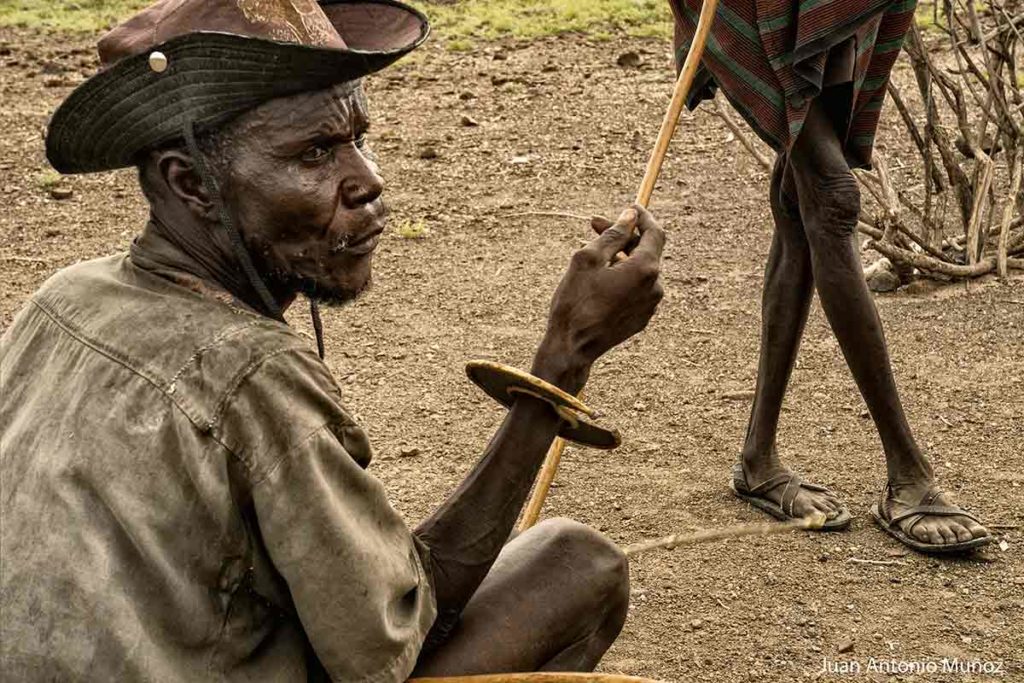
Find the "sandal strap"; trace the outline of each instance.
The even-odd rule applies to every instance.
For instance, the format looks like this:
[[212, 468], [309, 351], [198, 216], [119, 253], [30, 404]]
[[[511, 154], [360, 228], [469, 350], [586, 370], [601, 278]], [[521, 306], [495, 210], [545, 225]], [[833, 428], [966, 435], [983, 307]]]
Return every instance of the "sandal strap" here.
[[959, 507], [951, 506], [921, 505], [910, 508], [902, 513], [890, 517], [889, 524], [895, 524], [920, 514], [920, 518], [911, 523], [907, 530], [912, 529], [924, 516], [941, 516], [945, 517], [960, 516], [966, 517], [980, 524], [980, 520], [975, 516]]
[[802, 484], [801, 477], [795, 473], [792, 473], [784, 488], [780, 500], [780, 506], [785, 513], [790, 517], [794, 517], [793, 508], [796, 499], [801, 490]]
[[780, 472], [749, 489], [749, 493], [754, 494], [763, 494], [783, 484], [787, 485], [794, 478], [800, 478], [793, 472]]
[[943, 492], [941, 488], [933, 485], [922, 498], [918, 505], [921, 506], [931, 506], [934, 502]]
[[[805, 481], [800, 475], [793, 471], [783, 471], [761, 482], [753, 487], [749, 487], [742, 464], [737, 462], [733, 466], [733, 479], [737, 489], [749, 494], [763, 494], [781, 485], [786, 487], [782, 495], [783, 507], [790, 506], [801, 489], [817, 492], [828, 492], [829, 488]], [[792, 498], [787, 502], [787, 497]]]
[[911, 507], [896, 516], [891, 514], [893, 504], [900, 501], [893, 497], [891, 484], [887, 484], [882, 493], [882, 501], [881, 508], [888, 517], [888, 524], [892, 526], [909, 521], [904, 528], [904, 533], [911, 533], [916, 525], [928, 516], [945, 517], [963, 516], [979, 524], [983, 523], [976, 516], [959, 507], [952, 505], [933, 505], [934, 501], [942, 495], [942, 489], [934, 485], [929, 488], [921, 498], [919, 504]]
[[764, 481], [752, 488], [749, 486], [745, 472], [741, 462], [735, 462], [732, 469], [734, 485], [736, 489], [749, 495], [762, 493], [788, 481], [790, 474], [789, 472], [782, 472]]
[[741, 462], [733, 464], [733, 475], [734, 487], [747, 495], [753, 495], [764, 497], [766, 493], [780, 486], [784, 486], [780, 497], [779, 508], [790, 517], [794, 517], [794, 505], [800, 491], [805, 489], [816, 492], [828, 492], [828, 488], [804, 481], [800, 475], [791, 470], [783, 471], [761, 482], [753, 487], [749, 487]]
[[733, 465], [732, 470], [734, 487], [737, 491], [746, 492], [748, 491], [745, 475], [743, 471], [741, 463], [735, 462]]
[[[894, 491], [891, 483], [887, 481], [880, 494], [879, 508], [891, 524], [892, 520], [892, 512], [893, 504], [897, 502], [903, 505], [911, 507], [916, 507], [900, 500], [895, 497]], [[919, 506], [930, 504], [941, 491], [938, 487], [933, 485], [921, 498], [916, 505]]]

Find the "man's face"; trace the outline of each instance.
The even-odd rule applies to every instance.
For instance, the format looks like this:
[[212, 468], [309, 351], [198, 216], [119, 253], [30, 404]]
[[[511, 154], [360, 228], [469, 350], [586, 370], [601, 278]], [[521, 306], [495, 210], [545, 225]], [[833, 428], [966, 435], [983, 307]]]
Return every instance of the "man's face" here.
[[370, 282], [372, 256], [385, 225], [386, 210], [380, 198], [384, 184], [364, 142], [369, 122], [365, 96], [361, 86], [346, 85], [271, 101], [246, 114], [232, 129], [221, 186], [226, 209], [234, 216], [259, 269], [274, 282], [328, 303], [341, 303], [357, 296]]

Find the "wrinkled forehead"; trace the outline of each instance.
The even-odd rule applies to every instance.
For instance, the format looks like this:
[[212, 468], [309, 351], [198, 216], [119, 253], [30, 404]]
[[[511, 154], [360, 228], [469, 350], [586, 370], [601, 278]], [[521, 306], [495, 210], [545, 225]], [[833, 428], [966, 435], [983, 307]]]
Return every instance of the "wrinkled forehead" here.
[[308, 137], [313, 134], [338, 135], [354, 135], [365, 129], [369, 123], [368, 103], [361, 81], [354, 81], [333, 86], [329, 88], [271, 100], [248, 112], [239, 119], [237, 130], [245, 134], [283, 140]]

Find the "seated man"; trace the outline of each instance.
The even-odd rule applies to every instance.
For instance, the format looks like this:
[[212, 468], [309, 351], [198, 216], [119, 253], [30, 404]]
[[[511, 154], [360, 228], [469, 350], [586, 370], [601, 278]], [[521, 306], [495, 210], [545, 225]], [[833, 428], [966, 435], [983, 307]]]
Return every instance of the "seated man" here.
[[[366, 287], [384, 219], [381, 179], [364, 142], [369, 118], [359, 78], [392, 62], [422, 42], [428, 30], [421, 14], [389, 0], [315, 3], [311, 0], [163, 0], [114, 30], [99, 44], [104, 70], [73, 93], [53, 118], [47, 134], [48, 158], [62, 172], [103, 171], [135, 164], [152, 216], [128, 252], [59, 271], [34, 295], [2, 339], [2, 593], [1, 668], [10, 680], [182, 681], [267, 680], [403, 681], [409, 676], [593, 668], [621, 630], [629, 597], [625, 556], [607, 538], [575, 522], [550, 520], [507, 542], [535, 474], [561, 423], [549, 403], [520, 395], [474, 469], [447, 501], [414, 531], [406, 527], [370, 473], [367, 437], [341, 405], [338, 385], [304, 338], [284, 324], [282, 314], [300, 293], [329, 304], [350, 301]], [[535, 356], [532, 373], [572, 394], [582, 389], [594, 360], [646, 326], [662, 295], [657, 273], [664, 236], [649, 214], [637, 207], [576, 254], [552, 301], [548, 330]], [[636, 227], [641, 237], [625, 261], [615, 261]]]

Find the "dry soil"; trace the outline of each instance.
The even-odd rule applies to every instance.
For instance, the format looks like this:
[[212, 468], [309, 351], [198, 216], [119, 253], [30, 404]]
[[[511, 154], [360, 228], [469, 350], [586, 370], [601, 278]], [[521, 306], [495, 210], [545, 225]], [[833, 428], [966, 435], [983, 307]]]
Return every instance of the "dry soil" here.
[[[487, 46], [470, 53], [449, 53], [436, 44], [368, 83], [374, 114], [372, 140], [386, 174], [394, 220], [376, 258], [376, 287], [358, 303], [326, 313], [327, 361], [377, 446], [374, 470], [410, 523], [424, 517], [471, 467], [503, 413], [466, 380], [462, 367], [468, 359], [487, 358], [526, 367], [543, 330], [548, 300], [572, 251], [589, 238], [585, 221], [526, 212], [613, 213], [632, 199], [672, 86], [669, 47], [657, 41], [594, 42], [567, 37]], [[938, 287], [921, 284], [878, 298], [907, 411], [946, 488], [993, 526], [1009, 546], [966, 560], [941, 560], [909, 553], [872, 525], [867, 512], [885, 482], [881, 446], [820, 309], [814, 308], [783, 416], [779, 449], [796, 469], [840, 492], [856, 516], [851, 531], [830, 535], [806, 533], [693, 546], [639, 556], [632, 566], [632, 607], [625, 631], [602, 665], [604, 670], [671, 680], [800, 680], [818, 678], [823, 659], [939, 661], [944, 657], [1003, 662], [1004, 680], [1024, 680], [1024, 487], [1024, 343], [1024, 280]], [[687, 530], [761, 521], [761, 515], [732, 497], [726, 484], [742, 438], [756, 369], [762, 269], [771, 234], [765, 175], [714, 115], [702, 110], [684, 118], [651, 207], [670, 233], [663, 278], [668, 296], [646, 334], [608, 355], [593, 372], [586, 398], [623, 432], [625, 444], [613, 453], [569, 449], [545, 514], [572, 517], [598, 527], [622, 544]], [[64, 265], [123, 250], [147, 217], [131, 171], [60, 181], [74, 192], [70, 199], [54, 200], [46, 186], [42, 136], [47, 116], [70, 88], [96, 69], [91, 39], [0, 30], [0, 323], [2, 329], [44, 279]], [[897, 174], [910, 150], [888, 110], [879, 145]], [[639, 68], [621, 68], [615, 58], [626, 49], [639, 51]], [[898, 680], [960, 680], [959, 676], [924, 674]], [[418, 240], [399, 236], [421, 226], [428, 232]]]

